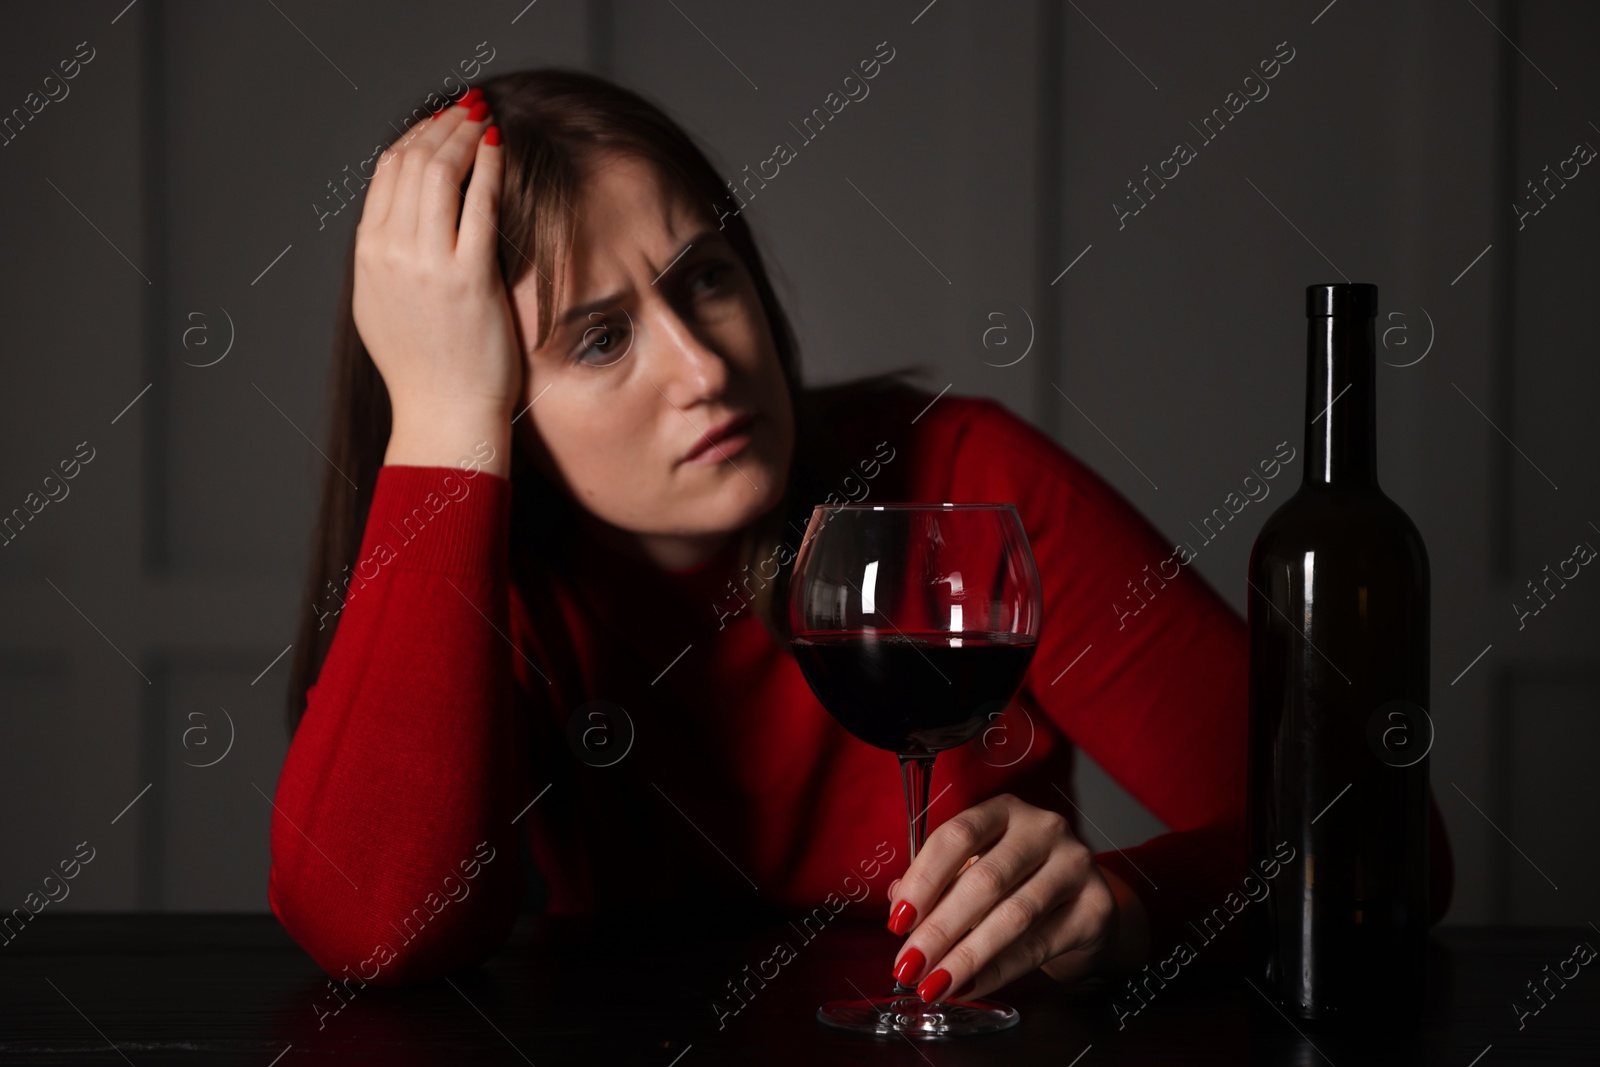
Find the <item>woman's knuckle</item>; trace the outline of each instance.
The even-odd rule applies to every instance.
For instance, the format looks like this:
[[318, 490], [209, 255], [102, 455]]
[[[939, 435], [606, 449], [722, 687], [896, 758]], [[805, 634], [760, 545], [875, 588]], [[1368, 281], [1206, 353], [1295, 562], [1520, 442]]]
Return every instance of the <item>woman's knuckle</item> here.
[[941, 826], [941, 830], [950, 843], [967, 852], [975, 850], [980, 839], [981, 828], [975, 818], [965, 813], [955, 815]]
[[1056, 954], [1055, 947], [1044, 932], [1037, 928], [1031, 928], [1019, 939], [1029, 965], [1028, 969], [1032, 970], [1041, 966]]
[[954, 942], [953, 932], [947, 920], [935, 914], [931, 915], [918, 926], [919, 941], [925, 946], [939, 946], [948, 945]]
[[1005, 898], [995, 908], [1000, 914], [1001, 921], [1015, 930], [1026, 932], [1033, 928], [1040, 913], [1040, 909], [1036, 901], [1022, 894], [1014, 894]]
[[1097, 928], [1102, 928], [1108, 925], [1117, 911], [1117, 902], [1115, 896], [1103, 882], [1096, 881], [1087, 894], [1087, 902], [1089, 913]]
[[968, 868], [966, 875], [975, 885], [978, 890], [988, 896], [997, 896], [1008, 888], [1009, 880], [1007, 873], [995, 862], [985, 859], [980, 859]]
[[358, 249], [355, 259], [355, 265], [359, 273], [364, 276], [371, 277], [382, 276], [386, 271], [386, 261], [380, 247], [375, 246], [362, 250]]

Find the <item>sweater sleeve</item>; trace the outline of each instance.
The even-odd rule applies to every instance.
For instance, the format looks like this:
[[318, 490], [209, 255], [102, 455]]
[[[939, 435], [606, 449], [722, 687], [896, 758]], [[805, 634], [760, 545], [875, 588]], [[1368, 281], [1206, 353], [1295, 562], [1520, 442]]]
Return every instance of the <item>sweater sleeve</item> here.
[[508, 624], [508, 553], [511, 483], [498, 475], [439, 467], [384, 466], [378, 476], [360, 550], [329, 651], [289, 749], [278, 783], [271, 825], [270, 907], [284, 927], [328, 974], [386, 985], [423, 981], [481, 962], [505, 943], [520, 905], [524, 885], [513, 820], [517, 799], [527, 793], [526, 728], [517, 709]]
[[[1098, 853], [1095, 861], [1118, 874], [1137, 893], [1149, 917], [1153, 957], [1164, 957], [1178, 940], [1195, 940], [1189, 921], [1203, 917], [1240, 886], [1249, 868], [1245, 814], [1247, 780], [1248, 638], [1246, 623], [1193, 568], [1176, 562], [1174, 546], [1110, 484], [1042, 433], [993, 401], [977, 401], [958, 453], [958, 477], [984, 482], [990, 497], [1017, 504], [1043, 584], [1044, 614], [1040, 644], [1024, 688], [1058, 728], [1159, 819], [1170, 831], [1142, 844]], [[1432, 814], [1434, 903], [1450, 893], [1450, 854], [1436, 810]], [[1240, 958], [1244, 923], [1232, 925], [1207, 956], [1220, 961]], [[1205, 542], [1197, 535], [1186, 543], [1203, 553]], [[1244, 528], [1214, 536], [1248, 537]], [[985, 468], [962, 476], [961, 466]]]

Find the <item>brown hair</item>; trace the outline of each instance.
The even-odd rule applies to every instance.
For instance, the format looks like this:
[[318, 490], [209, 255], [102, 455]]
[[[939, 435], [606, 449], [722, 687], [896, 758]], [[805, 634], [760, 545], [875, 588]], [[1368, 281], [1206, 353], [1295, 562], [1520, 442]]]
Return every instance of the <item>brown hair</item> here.
[[[542, 344], [552, 329], [584, 157], [595, 150], [621, 151], [649, 162], [693, 202], [706, 204], [721, 220], [723, 234], [752, 277], [795, 408], [796, 442], [784, 500], [742, 532], [741, 562], [750, 566], [775, 559], [787, 523], [798, 520], [799, 529], [848, 460], [838, 454], [823, 420], [845, 403], [866, 402], [909, 387], [905, 379], [924, 370], [914, 365], [837, 386], [807, 390], [801, 385], [795, 336], [773, 288], [750, 229], [712, 164], [678, 124], [647, 100], [602, 78], [575, 71], [544, 69], [507, 73], [479, 85], [502, 132], [506, 169], [500, 208], [498, 261], [508, 289], [533, 269], [539, 310], [533, 345]], [[321, 600], [348, 587], [392, 424], [387, 390], [356, 329], [352, 314], [354, 243], [353, 235], [338, 309], [329, 400], [332, 417], [325, 451], [333, 466], [323, 482], [288, 693], [288, 730], [297, 727], [338, 625], [314, 609]], [[510, 476], [513, 488], [511, 542], [515, 547], [554, 546], [575, 505], [514, 448]], [[788, 565], [755, 593], [754, 609], [775, 637], [784, 640]]]

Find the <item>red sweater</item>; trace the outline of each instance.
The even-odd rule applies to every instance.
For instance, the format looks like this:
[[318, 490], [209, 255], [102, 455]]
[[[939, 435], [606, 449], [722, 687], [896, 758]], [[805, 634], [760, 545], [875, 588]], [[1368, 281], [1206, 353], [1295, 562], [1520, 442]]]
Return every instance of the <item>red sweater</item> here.
[[[853, 739], [817, 702], [793, 659], [743, 603], [760, 576], [735, 572], [731, 551], [692, 571], [666, 572], [569, 535], [559, 557], [533, 561], [511, 581], [510, 480], [440, 467], [384, 466], [379, 474], [356, 569], [332, 644], [279, 778], [271, 832], [270, 908], [325, 971], [386, 985], [422, 980], [485, 960], [503, 945], [524, 898], [519, 833], [546, 883], [553, 915], [750, 908], [887, 916], [886, 886], [907, 867], [905, 811], [895, 756]], [[1051, 440], [994, 401], [970, 397], [917, 395], [833, 426], [855, 477], [842, 470], [837, 499], [1013, 502], [1020, 512], [1043, 582], [1044, 617], [1036, 657], [1001, 730], [937, 758], [929, 830], [965, 808], [1004, 791], [1082, 822], [1073, 802], [1072, 747], [1080, 747], [1170, 829], [1147, 843], [1095, 857], [1138, 892], [1151, 918], [1154, 959], [1193, 934], [1187, 923], [1217, 908], [1245, 876], [1247, 637], [1245, 623], [1190, 566], [1170, 580], [1149, 579], [1173, 548], [1116, 490]], [[1435, 807], [1435, 913], [1441, 915], [1450, 893], [1450, 861]], [[1237, 950], [1240, 922], [1208, 954], [1224, 959]], [[1146, 608], [1130, 616], [1130, 581], [1145, 591]]]

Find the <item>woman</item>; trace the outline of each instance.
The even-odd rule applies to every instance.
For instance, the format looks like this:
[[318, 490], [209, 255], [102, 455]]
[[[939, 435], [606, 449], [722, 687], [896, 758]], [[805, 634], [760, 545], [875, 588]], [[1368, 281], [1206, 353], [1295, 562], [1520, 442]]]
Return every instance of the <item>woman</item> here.
[[[792, 334], [731, 190], [673, 121], [636, 96], [589, 75], [543, 71], [498, 76], [409, 130], [382, 156], [357, 229], [335, 365], [335, 427], [292, 693], [293, 740], [276, 795], [269, 894], [275, 915], [328, 973], [387, 985], [424, 980], [486, 959], [503, 944], [527, 888], [518, 856], [525, 842], [554, 914], [715, 916], [750, 907], [831, 917], [878, 889], [901, 945], [890, 969], [930, 1001], [989, 992], [1038, 967], [1060, 981], [1134, 973], [1234, 890], [1242, 876], [1247, 641], [1242, 620], [1198, 577], [1150, 581], [1148, 564], [1171, 554], [1153, 527], [1093, 472], [995, 402], [924, 392], [891, 375], [826, 390], [802, 388]], [[893, 757], [853, 740], [816, 703], [783, 641], [784, 583], [812, 505], [870, 496], [875, 500], [1009, 500], [1020, 509], [1045, 585], [1045, 622], [1031, 671], [1006, 722], [1013, 745], [969, 745], [941, 756], [926, 848], [907, 866]], [[1173, 831], [1136, 848], [1093, 855], [1080, 840], [1070, 795], [1072, 746], [1083, 748]], [[1152, 598], [1133, 622], [1113, 607], [1137, 581]], [[1437, 911], [1448, 903], [1448, 854], [1442, 850]]]

